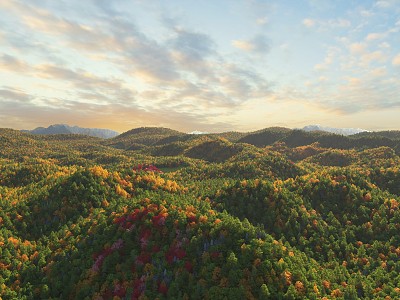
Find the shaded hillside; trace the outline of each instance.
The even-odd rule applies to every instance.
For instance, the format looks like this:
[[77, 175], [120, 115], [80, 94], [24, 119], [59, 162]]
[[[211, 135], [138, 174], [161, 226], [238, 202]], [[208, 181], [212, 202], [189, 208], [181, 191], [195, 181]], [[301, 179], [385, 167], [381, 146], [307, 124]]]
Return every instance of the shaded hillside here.
[[282, 140], [287, 137], [291, 130], [286, 128], [276, 127], [271, 127], [273, 128], [268, 128], [258, 131], [250, 133], [249, 133], [245, 136], [239, 139], [239, 142], [252, 144], [253, 145], [260, 147], [262, 147], [273, 144], [275, 142]]
[[357, 137], [355, 138], [362, 137], [381, 137], [385, 138], [392, 139], [400, 140], [400, 131], [398, 130], [389, 130], [391, 131], [386, 131], [368, 132], [364, 132], [353, 135], [353, 137]]
[[249, 134], [250, 133], [242, 132], [230, 131], [232, 132], [227, 132], [212, 134], [208, 134], [208, 136], [213, 137], [219, 137], [227, 140], [233, 142], [238, 142], [243, 138]]
[[[275, 127], [271, 127], [273, 128], [268, 128], [248, 134], [244, 137], [239, 140], [241, 142], [248, 143], [254, 145], [258, 147], [263, 147], [271, 145], [278, 142], [282, 142], [291, 147], [295, 147], [307, 145], [317, 142], [321, 143], [325, 147], [330, 145], [336, 143], [338, 139], [348, 141], [345, 137], [331, 133], [320, 131], [315, 131], [309, 132], [297, 129], [295, 130], [285, 128]], [[344, 146], [342, 141], [340, 146]]]
[[0, 129], [0, 145], [1, 143], [0, 152], [0, 157], [9, 158], [21, 158], [24, 156], [34, 156], [38, 153], [48, 150], [46, 148], [47, 144], [45, 142], [35, 139], [30, 135], [17, 130], [9, 129]]
[[186, 143], [182, 142], [174, 142], [155, 147], [152, 148], [151, 153], [152, 155], [157, 156], [174, 156], [183, 155], [184, 151], [190, 146]]
[[185, 156], [192, 158], [202, 159], [211, 162], [221, 162], [226, 160], [239, 153], [243, 149], [243, 145], [232, 143], [224, 139], [210, 139], [204, 138], [204, 141], [197, 141], [197, 143], [185, 151]]
[[275, 143], [284, 143], [289, 147], [293, 148], [294, 147], [306, 146], [317, 142], [322, 147], [326, 148], [347, 149], [358, 149], [373, 148], [385, 146], [393, 148], [398, 153], [400, 153], [400, 141], [397, 137], [397, 132], [380, 134], [368, 132], [347, 136], [321, 131], [314, 131], [308, 132], [301, 130], [292, 130], [284, 128], [268, 128], [258, 132], [250, 133], [238, 141], [241, 142], [248, 143], [259, 147], [263, 147], [271, 145]]
[[147, 146], [159, 144], [175, 142], [185, 135], [184, 133], [166, 128], [156, 127], [143, 127], [139, 128], [133, 129], [123, 133], [112, 139], [106, 141], [104, 144], [110, 146], [115, 147], [121, 149], [126, 149], [130, 148], [133, 144], [139, 144]]
[[343, 167], [348, 166], [351, 164], [355, 162], [356, 158], [355, 159], [356, 154], [354, 150], [341, 150], [331, 149], [333, 150], [328, 150], [324, 152], [314, 155], [306, 160], [307, 162], [311, 162], [322, 166], [336, 166]]
[[[153, 151], [145, 147], [160, 146], [157, 150], [152, 152], [162, 156], [165, 148], [165, 155], [177, 155], [182, 154], [183, 148], [193, 142], [206, 137], [213, 139], [223, 138], [233, 143], [245, 143], [260, 147], [272, 146], [275, 143], [282, 143], [291, 148], [306, 146], [317, 142], [322, 148], [349, 149], [360, 149], [380, 147], [385, 146], [393, 148], [398, 153], [400, 153], [400, 140], [397, 132], [365, 132], [348, 136], [321, 131], [308, 131], [278, 127], [273, 127], [253, 132], [229, 132], [210, 134], [187, 134], [177, 131], [165, 128], [151, 127], [143, 127], [130, 130], [116, 137], [103, 142], [104, 145], [126, 150], [136, 150]], [[179, 144], [180, 150], [172, 149]], [[175, 146], [169, 145], [176, 142]]]

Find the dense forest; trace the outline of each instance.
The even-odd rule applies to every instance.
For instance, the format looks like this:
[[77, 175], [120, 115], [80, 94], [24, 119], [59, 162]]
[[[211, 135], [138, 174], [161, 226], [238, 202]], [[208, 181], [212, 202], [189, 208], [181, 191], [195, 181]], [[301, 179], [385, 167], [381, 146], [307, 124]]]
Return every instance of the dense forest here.
[[110, 139], [69, 134], [59, 135], [35, 135], [10, 129], [0, 129], [0, 299], [324, 299], [400, 299], [400, 133], [396, 131], [363, 133], [347, 136], [282, 128], [270, 128], [250, 133], [232, 132], [194, 135], [163, 128], [137, 128]]

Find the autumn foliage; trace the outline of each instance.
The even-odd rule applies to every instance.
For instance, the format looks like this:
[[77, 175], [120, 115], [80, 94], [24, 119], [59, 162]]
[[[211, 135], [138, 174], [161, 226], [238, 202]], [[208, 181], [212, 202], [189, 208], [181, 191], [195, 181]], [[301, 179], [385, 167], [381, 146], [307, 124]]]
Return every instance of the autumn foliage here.
[[[307, 133], [277, 128], [247, 134], [235, 133], [199, 136], [189, 135], [166, 129], [139, 128], [107, 141], [79, 136], [34, 136], [7, 129], [0, 130], [0, 299], [398, 299], [400, 295], [400, 238], [400, 173], [399, 142], [394, 134], [382, 138], [375, 135], [352, 137]], [[178, 149], [179, 155], [171, 155], [171, 150]]]

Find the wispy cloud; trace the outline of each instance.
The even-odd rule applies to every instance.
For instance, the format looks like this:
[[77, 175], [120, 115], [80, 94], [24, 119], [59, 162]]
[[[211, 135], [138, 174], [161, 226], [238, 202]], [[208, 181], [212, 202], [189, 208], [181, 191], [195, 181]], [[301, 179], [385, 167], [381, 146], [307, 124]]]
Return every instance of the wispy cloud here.
[[15, 88], [11, 88], [7, 89], [0, 89], [0, 100], [1, 98], [3, 102], [22, 102], [27, 103], [31, 101], [34, 97], [22, 91], [14, 89]]
[[358, 55], [366, 52], [367, 46], [367, 45], [363, 43], [360, 43], [356, 42], [358, 43], [353, 43], [349, 45], [349, 49], [351, 54], [356, 55]]
[[302, 23], [305, 27], [310, 28], [314, 28], [314, 27], [320, 30], [326, 30], [338, 28], [343, 28], [350, 27], [351, 25], [351, 21], [341, 18], [324, 20], [320, 20], [314, 19], [306, 18], [302, 20]]
[[302, 23], [304, 26], [309, 27], [309, 28], [314, 26], [316, 25], [316, 21], [312, 19], [307, 18], [303, 20]]
[[368, 18], [373, 16], [374, 14], [375, 13], [371, 10], [363, 9], [361, 10], [360, 11], [360, 15], [363, 17]]
[[264, 16], [265, 17], [258, 18], [256, 21], [257, 24], [260, 25], [264, 25], [268, 23], [268, 18]]
[[370, 35], [369, 33], [365, 39], [370, 42], [371, 41], [379, 40], [385, 38], [387, 35], [387, 33], [370, 33]]
[[393, 58], [392, 63], [394, 66], [400, 66], [400, 53], [398, 54]]
[[335, 51], [330, 51], [326, 56], [323, 62], [321, 63], [316, 64], [314, 67], [315, 70], [320, 71], [326, 70], [331, 66], [334, 61], [335, 53]]
[[232, 41], [232, 45], [237, 48], [248, 52], [253, 52], [259, 54], [267, 54], [270, 49], [270, 45], [268, 40], [265, 36], [259, 35], [249, 40], [234, 40]]
[[375, 5], [376, 7], [381, 8], [389, 8], [391, 6], [391, 2], [390, 1], [380, 0], [376, 2]]
[[14, 72], [29, 72], [31, 68], [27, 64], [12, 55], [4, 54], [0, 57], [0, 66], [3, 71]]

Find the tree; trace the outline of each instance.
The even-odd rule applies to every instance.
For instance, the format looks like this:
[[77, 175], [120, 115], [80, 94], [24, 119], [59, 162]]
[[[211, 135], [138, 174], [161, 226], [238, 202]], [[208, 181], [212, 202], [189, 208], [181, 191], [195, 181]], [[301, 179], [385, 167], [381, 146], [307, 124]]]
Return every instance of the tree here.
[[260, 300], [264, 300], [271, 299], [271, 294], [266, 284], [262, 284], [260, 288], [260, 292], [259, 297]]

